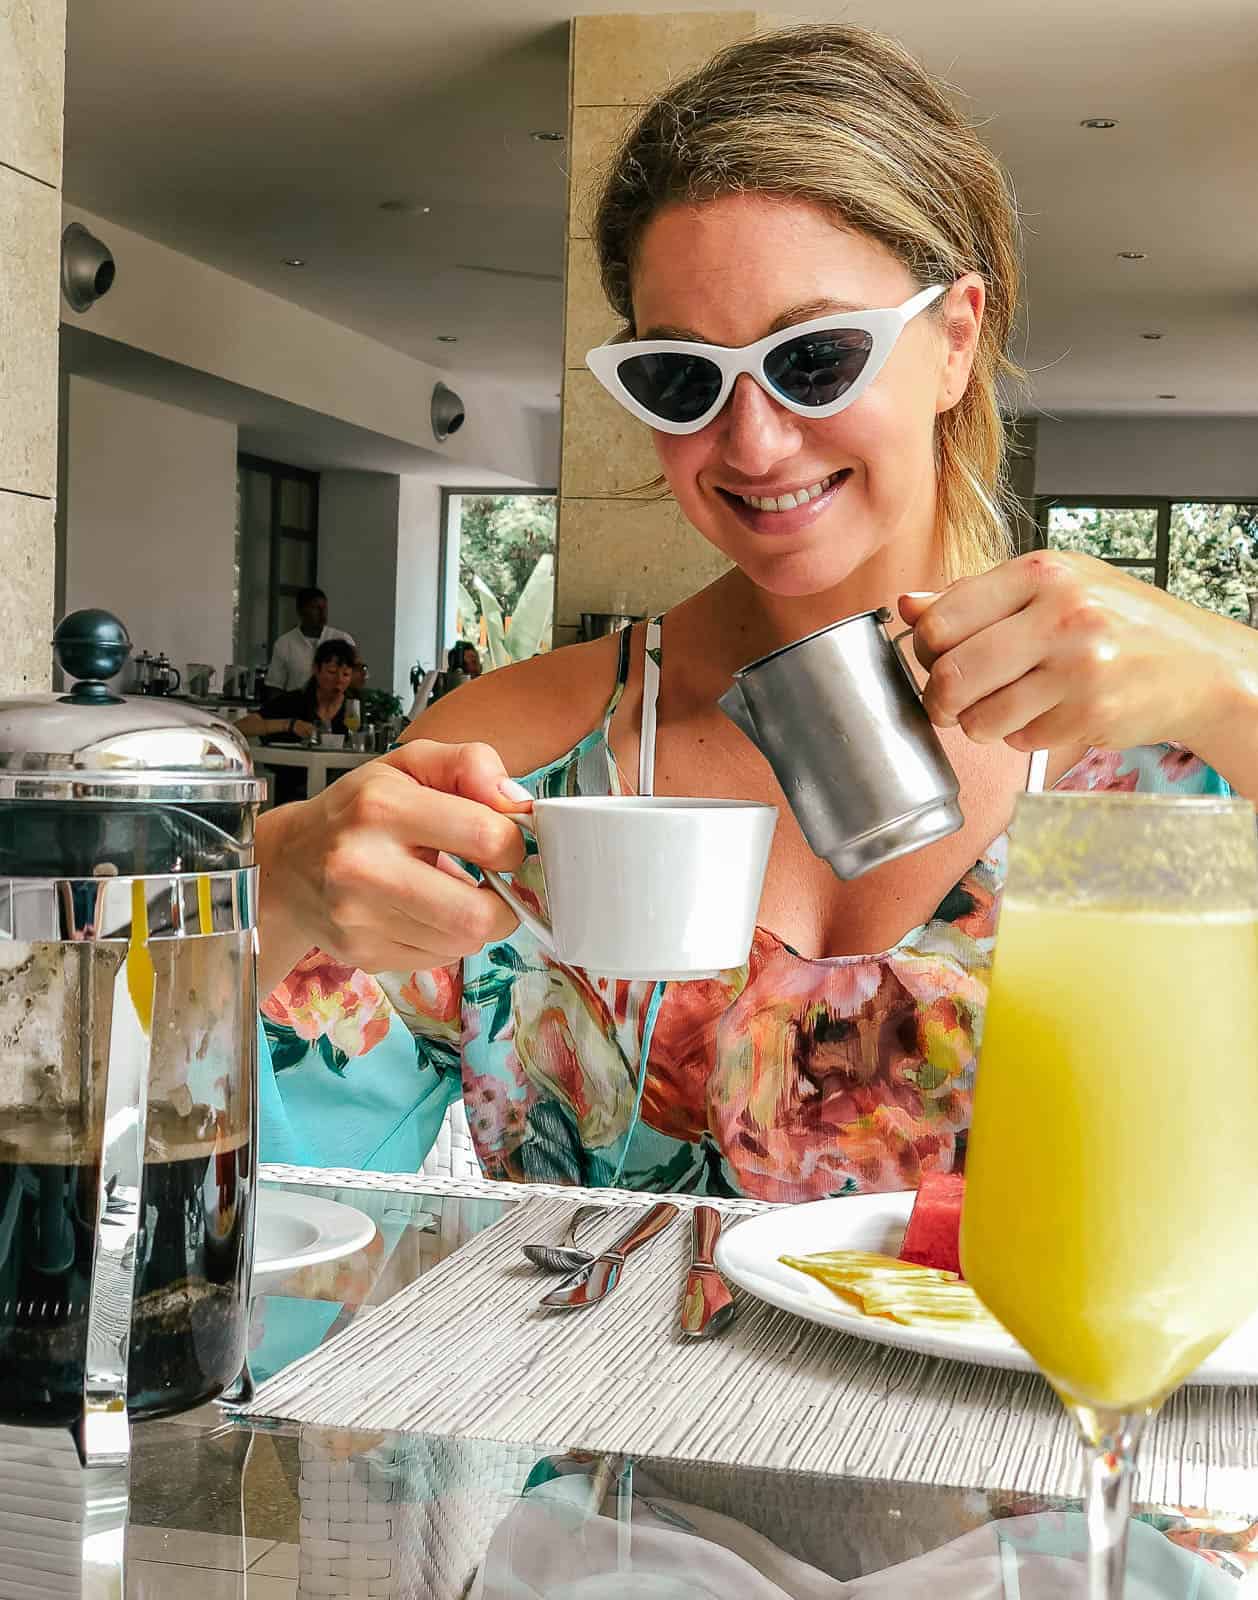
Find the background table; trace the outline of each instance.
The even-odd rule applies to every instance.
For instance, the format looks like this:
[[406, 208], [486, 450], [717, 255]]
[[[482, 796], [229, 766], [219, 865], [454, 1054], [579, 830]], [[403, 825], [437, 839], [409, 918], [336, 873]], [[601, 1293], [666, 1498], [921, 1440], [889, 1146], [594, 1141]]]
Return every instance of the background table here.
[[346, 749], [336, 750], [319, 747], [302, 748], [270, 746], [250, 740], [255, 765], [278, 767], [282, 766], [304, 768], [307, 773], [307, 798], [313, 797], [325, 788], [330, 770], [351, 770], [375, 758], [376, 752], [357, 752]]
[[[239, 1421], [213, 1403], [186, 1414], [135, 1426], [127, 1543], [129, 1600], [429, 1600], [461, 1600], [495, 1531], [529, 1482], [583, 1474], [605, 1514], [625, 1524], [644, 1508], [724, 1516], [836, 1579], [850, 1579], [936, 1548], [997, 1517], [1070, 1505], [997, 1485], [981, 1490], [916, 1479], [776, 1470], [722, 1463], [575, 1452], [565, 1441], [508, 1442]], [[453, 1181], [309, 1172], [281, 1187], [351, 1203], [376, 1221], [376, 1238], [353, 1257], [294, 1273], [254, 1304], [250, 1356], [260, 1378], [324, 1343], [501, 1220], [536, 1191]], [[70, 1481], [73, 1456], [68, 1433], [0, 1429], [0, 1598], [81, 1595], [73, 1561], [79, 1540], [67, 1509], [33, 1487], [36, 1482]], [[1243, 1517], [1216, 1518], [1224, 1531], [1202, 1536], [1176, 1511], [1145, 1506], [1143, 1516], [1184, 1543], [1217, 1541], [1220, 1560], [1248, 1540]], [[535, 1292], [535, 1280], [522, 1269], [521, 1291]]]

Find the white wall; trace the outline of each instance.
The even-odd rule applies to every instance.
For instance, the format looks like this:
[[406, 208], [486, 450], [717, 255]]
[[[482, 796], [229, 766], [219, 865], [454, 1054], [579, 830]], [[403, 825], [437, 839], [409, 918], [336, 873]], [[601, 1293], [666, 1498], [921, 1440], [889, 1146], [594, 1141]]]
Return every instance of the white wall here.
[[232, 659], [232, 605], [237, 442], [235, 425], [73, 375], [69, 381], [68, 447], [65, 495], [65, 609], [99, 606], [119, 614], [129, 629], [136, 651], [166, 652], [182, 672], [189, 661], [208, 662], [219, 670]]
[[[65, 206], [62, 220], [80, 222], [109, 245], [118, 266], [114, 287], [90, 310], [87, 326], [97, 334], [388, 437], [435, 451], [441, 460], [511, 474], [531, 483], [555, 483], [559, 474], [555, 425], [517, 402], [510, 393], [458, 373], [441, 370], [80, 208]], [[431, 392], [438, 379], [455, 389], [466, 402], [467, 423], [442, 445], [435, 442], [430, 423]]]
[[330, 624], [350, 632], [370, 669], [370, 685], [384, 688], [393, 683], [399, 534], [399, 478], [390, 474], [350, 471], [326, 471], [320, 474], [318, 582], [328, 595]]
[[1035, 492], [1039, 495], [1098, 495], [1258, 499], [1258, 418], [1224, 417], [1215, 418], [1073, 417], [1061, 419], [1040, 418], [1035, 470]]

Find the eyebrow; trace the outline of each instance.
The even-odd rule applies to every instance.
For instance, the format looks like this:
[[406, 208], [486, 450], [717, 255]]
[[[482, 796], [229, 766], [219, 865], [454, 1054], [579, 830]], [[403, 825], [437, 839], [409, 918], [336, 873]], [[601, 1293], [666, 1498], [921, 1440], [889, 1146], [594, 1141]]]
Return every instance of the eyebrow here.
[[[840, 315], [870, 309], [853, 302], [829, 298], [820, 298], [792, 306], [775, 318], [766, 331], [768, 336], [800, 323], [811, 321], [830, 314]], [[635, 336], [640, 340], [671, 339], [684, 342], [707, 343], [716, 342], [693, 330], [670, 324], [656, 324]]]

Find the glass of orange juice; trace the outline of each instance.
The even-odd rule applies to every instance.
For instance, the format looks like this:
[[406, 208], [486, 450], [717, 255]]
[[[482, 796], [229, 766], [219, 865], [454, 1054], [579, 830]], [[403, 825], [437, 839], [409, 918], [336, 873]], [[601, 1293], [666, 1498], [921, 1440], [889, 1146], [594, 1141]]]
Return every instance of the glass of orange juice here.
[[1253, 1133], [1258, 1120], [1258, 842], [1253, 806], [1237, 800], [1124, 795], [1041, 794], [1020, 797], [1016, 808], [975, 1097], [961, 1235], [962, 1268], [983, 1302], [1032, 1356], [1076, 1420], [1090, 1458], [1086, 1491], [1090, 1600], [1118, 1600], [1122, 1593], [1134, 1454], [1144, 1425], [1162, 1400], [1258, 1305], [1252, 1236], [1258, 1189]]

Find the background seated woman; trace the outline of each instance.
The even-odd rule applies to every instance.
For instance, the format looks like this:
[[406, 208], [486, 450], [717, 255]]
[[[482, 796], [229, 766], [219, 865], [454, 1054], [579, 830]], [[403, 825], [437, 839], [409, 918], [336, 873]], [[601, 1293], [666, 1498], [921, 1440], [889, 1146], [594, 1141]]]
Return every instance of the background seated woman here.
[[356, 656], [354, 645], [342, 640], [332, 639], [324, 642], [315, 651], [312, 675], [302, 688], [274, 695], [266, 703], [261, 713], [251, 713], [238, 721], [237, 728], [247, 737], [308, 739], [316, 727], [335, 733], [345, 734], [344, 706], [353, 673]]
[[[320, 644], [314, 654], [312, 675], [303, 688], [277, 694], [267, 701], [261, 713], [251, 713], [237, 722], [237, 729], [247, 737], [261, 737], [263, 742], [308, 739], [316, 729], [345, 735], [344, 709], [356, 656], [355, 646], [347, 640], [331, 639]], [[286, 805], [304, 798], [305, 773], [290, 767], [276, 767], [273, 773], [272, 804]]]

